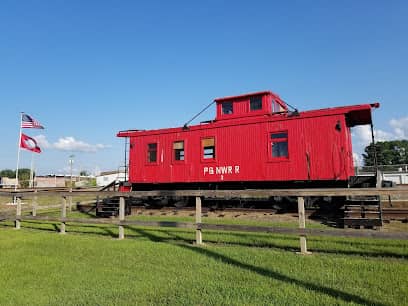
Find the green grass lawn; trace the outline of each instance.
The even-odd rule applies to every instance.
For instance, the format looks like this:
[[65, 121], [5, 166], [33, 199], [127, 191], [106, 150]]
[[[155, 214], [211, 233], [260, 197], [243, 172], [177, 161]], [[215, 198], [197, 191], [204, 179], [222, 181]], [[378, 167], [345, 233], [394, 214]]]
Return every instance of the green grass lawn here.
[[[0, 305], [147, 305], [151, 304], [168, 305], [330, 305], [335, 304], [360, 305], [408, 305], [408, 242], [391, 240], [309, 237], [308, 246], [314, 253], [310, 256], [302, 256], [295, 253], [299, 246], [298, 237], [263, 233], [219, 233], [211, 231], [203, 231], [204, 246], [194, 246], [195, 232], [190, 230], [177, 228], [126, 227], [126, 240], [117, 240], [117, 228], [107, 225], [83, 225], [67, 224], [67, 235], [57, 234], [59, 223], [40, 223], [34, 222], [22, 222], [22, 230], [14, 230], [10, 222], [0, 222]], [[173, 221], [193, 221], [184, 217], [171, 217]], [[84, 217], [81, 213], [73, 212], [72, 217]], [[224, 223], [237, 223], [237, 220], [223, 220]], [[203, 220], [203, 222], [219, 222], [216, 220]], [[145, 216], [133, 217], [145, 220]], [[281, 226], [295, 226], [288, 223]]]

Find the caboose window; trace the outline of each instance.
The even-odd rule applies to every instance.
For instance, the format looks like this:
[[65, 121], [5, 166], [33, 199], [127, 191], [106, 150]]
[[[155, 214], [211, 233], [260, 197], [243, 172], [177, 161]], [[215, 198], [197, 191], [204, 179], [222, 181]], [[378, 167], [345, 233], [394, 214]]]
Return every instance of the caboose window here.
[[184, 141], [177, 141], [173, 143], [174, 157], [175, 160], [180, 161], [184, 161], [185, 157], [184, 145]]
[[277, 102], [278, 101], [273, 100], [272, 101], [272, 110], [273, 114], [275, 112], [282, 112], [286, 110]]
[[288, 136], [287, 132], [278, 132], [276, 133], [271, 133], [271, 147], [272, 157], [283, 158], [287, 158], [288, 156]]
[[253, 111], [262, 109], [262, 96], [255, 96], [250, 98], [250, 111]]
[[148, 162], [157, 162], [157, 143], [149, 143], [147, 147], [147, 158]]
[[280, 139], [287, 138], [287, 132], [281, 132], [279, 133], [272, 133], [271, 135], [271, 139]]
[[214, 159], [215, 157], [215, 140], [212, 136], [211, 138], [206, 138], [202, 139], [203, 157], [203, 159]]
[[225, 114], [232, 114], [233, 112], [233, 103], [231, 102], [226, 102], [222, 103], [222, 113]]

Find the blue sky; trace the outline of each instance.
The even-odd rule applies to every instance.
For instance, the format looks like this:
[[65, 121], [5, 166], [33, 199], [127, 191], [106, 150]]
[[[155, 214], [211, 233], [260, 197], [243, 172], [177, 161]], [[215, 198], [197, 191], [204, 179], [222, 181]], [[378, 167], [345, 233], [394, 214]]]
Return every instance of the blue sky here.
[[[148, 129], [183, 125], [192, 116], [217, 97], [261, 90], [273, 90], [286, 101], [302, 110], [379, 101], [381, 106], [374, 115], [377, 136], [381, 139], [408, 138], [408, 57], [408, 3], [404, 1], [118, 1], [12, 1], [2, 0], [0, 5], [0, 93], [3, 146], [0, 155], [0, 169], [16, 168], [16, 160], [20, 112], [27, 112], [45, 126], [45, 130], [25, 129], [26, 134], [37, 138], [44, 152], [35, 156], [35, 166], [39, 174], [67, 173], [69, 155], [75, 154], [75, 171], [115, 170], [123, 163], [124, 141], [115, 137], [118, 131], [128, 129]], [[367, 128], [355, 130], [354, 148], [358, 153], [367, 141]], [[21, 167], [29, 167], [32, 154], [26, 151], [21, 154]], [[213, 107], [197, 120], [213, 119]]]

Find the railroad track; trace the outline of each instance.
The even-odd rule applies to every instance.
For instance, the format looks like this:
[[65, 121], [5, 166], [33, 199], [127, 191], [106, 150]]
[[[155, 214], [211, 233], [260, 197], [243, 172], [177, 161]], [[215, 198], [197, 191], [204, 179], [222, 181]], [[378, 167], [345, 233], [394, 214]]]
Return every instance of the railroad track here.
[[384, 220], [403, 220], [408, 221], [408, 208], [383, 208], [382, 211], [382, 215]]
[[[284, 211], [277, 209], [268, 209], [246, 208], [234, 208], [214, 209], [203, 207], [202, 210], [203, 213], [214, 212], [220, 212], [218, 213], [227, 212], [233, 212], [237, 214], [255, 213], [272, 214], [297, 214], [297, 211]], [[408, 220], [408, 208], [383, 208], [382, 210], [383, 220]], [[189, 211], [194, 212], [196, 208], [192, 207], [184, 207], [180, 208], [174, 207], [148, 208], [141, 206], [132, 207], [132, 210], [140, 210], [148, 212], [149, 211], [161, 211], [165, 212], [180, 211]], [[322, 213], [317, 209], [306, 209], [306, 215], [310, 216], [314, 214], [324, 214], [324, 212]]]

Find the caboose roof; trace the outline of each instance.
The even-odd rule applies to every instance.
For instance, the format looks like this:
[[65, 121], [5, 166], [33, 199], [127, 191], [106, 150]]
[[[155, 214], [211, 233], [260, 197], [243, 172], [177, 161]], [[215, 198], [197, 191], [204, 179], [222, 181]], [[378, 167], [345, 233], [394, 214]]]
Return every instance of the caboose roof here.
[[121, 137], [141, 136], [181, 132], [186, 132], [196, 130], [229, 126], [233, 125], [257, 123], [264, 121], [283, 121], [296, 120], [315, 117], [338, 115], [345, 115], [349, 126], [363, 125], [372, 123], [371, 112], [371, 108], [379, 108], [379, 103], [374, 103], [372, 104], [364, 104], [329, 108], [305, 111], [300, 112], [296, 115], [292, 115], [289, 113], [271, 114], [260, 119], [259, 117], [249, 117], [236, 121], [229, 121], [225, 120], [217, 121], [212, 121], [206, 124], [192, 125], [186, 129], [182, 127], [158, 129], [154, 130], [134, 130], [120, 131], [116, 136]]
[[267, 95], [272, 95], [278, 97], [278, 95], [270, 91], [260, 91], [258, 92], [248, 93], [240, 95], [223, 97], [217, 98], [213, 100], [216, 102], [223, 102], [233, 100], [237, 100], [247, 98], [252, 96]]

